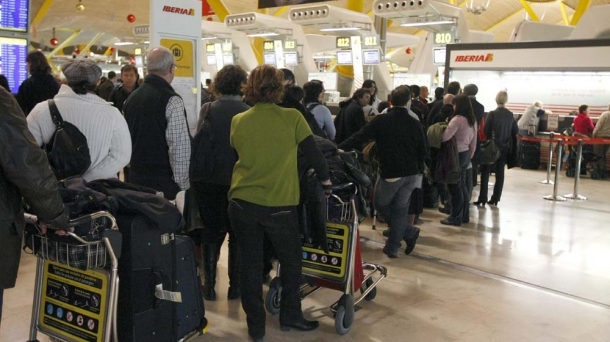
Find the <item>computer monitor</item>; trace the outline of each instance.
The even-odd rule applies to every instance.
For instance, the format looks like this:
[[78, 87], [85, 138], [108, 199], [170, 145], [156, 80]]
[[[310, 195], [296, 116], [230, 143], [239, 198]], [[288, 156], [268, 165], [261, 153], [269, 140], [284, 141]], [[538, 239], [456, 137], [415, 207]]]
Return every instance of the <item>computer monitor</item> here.
[[207, 55], [207, 65], [210, 66], [216, 66], [217, 64], [217, 59], [215, 55]]
[[28, 43], [27, 39], [7, 37], [0, 37], [0, 74], [4, 74], [8, 81], [11, 92], [15, 94], [17, 93], [22, 82], [28, 78], [28, 72], [26, 60], [28, 52]]
[[298, 64], [298, 54], [295, 50], [295, 52], [288, 52], [284, 53], [284, 58], [286, 67], [287, 66], [297, 66]]
[[275, 53], [265, 53], [264, 56], [264, 64], [271, 65], [276, 65]]
[[351, 65], [353, 64], [352, 57], [352, 51], [350, 50], [340, 50], [342, 51], [337, 51], [336, 58], [337, 56], [337, 64], [340, 65]]
[[442, 47], [443, 48], [434, 48], [433, 51], [433, 64], [441, 65], [445, 65], [446, 59], [446, 48]]
[[380, 50], [378, 49], [367, 49], [362, 51], [363, 59], [363, 65], [379, 65], [381, 60], [380, 55]]
[[234, 63], [234, 58], [233, 54], [227, 54], [223, 55], [223, 64], [226, 65], [233, 65]]

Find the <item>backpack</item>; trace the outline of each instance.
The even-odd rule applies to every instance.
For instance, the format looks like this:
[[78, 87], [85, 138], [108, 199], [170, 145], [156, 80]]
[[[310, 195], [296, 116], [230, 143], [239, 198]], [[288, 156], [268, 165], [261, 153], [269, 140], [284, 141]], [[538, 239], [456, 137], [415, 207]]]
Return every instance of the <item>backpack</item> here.
[[64, 121], [54, 101], [51, 98], [48, 103], [52, 120], [56, 127], [56, 130], [49, 142], [43, 147], [47, 154], [51, 168], [58, 179], [64, 179], [73, 176], [80, 176], [86, 172], [91, 164], [91, 159], [86, 137], [80, 131], [77, 127], [70, 123]]

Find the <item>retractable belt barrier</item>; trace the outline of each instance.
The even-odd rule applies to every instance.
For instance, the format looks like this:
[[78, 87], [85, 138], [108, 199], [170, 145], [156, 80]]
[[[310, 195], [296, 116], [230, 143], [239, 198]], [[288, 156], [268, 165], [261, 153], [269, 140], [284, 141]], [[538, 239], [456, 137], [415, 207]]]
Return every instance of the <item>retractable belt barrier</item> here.
[[[568, 136], [557, 134], [558, 138], [555, 137], [555, 133], [551, 131], [550, 138], [543, 138], [522, 136], [518, 136], [517, 139], [522, 141], [539, 142], [549, 142], [549, 157], [547, 165], [547, 179], [539, 182], [545, 184], [554, 184], [553, 194], [542, 197], [547, 200], [560, 201], [564, 201], [568, 198], [578, 200], [586, 200], [587, 198], [578, 194], [583, 145], [610, 145], [610, 139], [594, 138]], [[564, 197], [557, 195], [559, 175], [561, 168], [561, 154], [563, 145], [577, 146], [577, 154], [575, 175], [574, 190], [572, 194], [569, 194]], [[557, 143], [557, 159], [554, 182], [549, 179], [551, 169], [553, 149], [553, 143]]]

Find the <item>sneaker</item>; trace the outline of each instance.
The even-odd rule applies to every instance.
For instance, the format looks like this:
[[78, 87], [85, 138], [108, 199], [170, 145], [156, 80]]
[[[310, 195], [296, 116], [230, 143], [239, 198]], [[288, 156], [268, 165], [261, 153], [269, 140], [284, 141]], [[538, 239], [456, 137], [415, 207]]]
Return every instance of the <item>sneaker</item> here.
[[405, 250], [405, 254], [407, 255], [411, 254], [411, 253], [414, 249], [418, 239], [419, 238], [420, 230], [419, 228], [415, 228], [416, 230], [413, 237], [406, 239], [405, 240], [407, 246]]

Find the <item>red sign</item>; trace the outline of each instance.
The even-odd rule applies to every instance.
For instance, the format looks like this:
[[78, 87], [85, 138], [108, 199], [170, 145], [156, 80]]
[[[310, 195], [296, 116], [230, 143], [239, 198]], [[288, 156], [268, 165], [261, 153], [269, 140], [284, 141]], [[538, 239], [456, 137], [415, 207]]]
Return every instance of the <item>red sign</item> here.
[[202, 16], [208, 16], [216, 14], [210, 5], [207, 0], [202, 0]]
[[460, 55], [456, 56], [455, 62], [489, 62], [493, 61], [493, 54], [489, 53], [486, 55]]
[[185, 15], [194, 16], [195, 12], [194, 9], [189, 9], [177, 7], [169, 6], [164, 6], [163, 9], [164, 12], [168, 12], [173, 13]]

